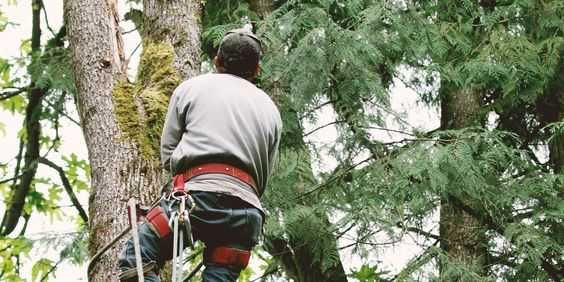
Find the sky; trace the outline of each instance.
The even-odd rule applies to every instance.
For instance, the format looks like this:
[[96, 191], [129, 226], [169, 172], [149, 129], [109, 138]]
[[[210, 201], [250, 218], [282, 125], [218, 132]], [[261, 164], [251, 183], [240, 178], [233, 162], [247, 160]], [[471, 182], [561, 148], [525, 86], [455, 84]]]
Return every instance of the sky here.
[[[9, 26], [4, 32], [0, 33], [0, 57], [5, 58], [14, 58], [19, 56], [19, 47], [22, 41], [29, 38], [31, 33], [31, 13], [30, 0], [10, 1], [0, 0], [0, 9], [14, 24]], [[417, 102], [417, 94], [412, 90], [407, 88], [397, 79], [392, 91], [391, 102], [391, 108], [400, 113], [410, 126], [422, 130], [431, 130], [439, 127], [439, 121], [437, 109], [433, 109]], [[374, 263], [378, 260], [387, 270], [398, 271], [406, 263], [408, 258], [421, 251], [415, 239], [408, 239], [400, 244], [378, 251], [378, 257], [374, 257], [361, 261], [358, 256], [354, 256], [347, 251], [341, 252], [341, 257], [347, 268], [356, 267], [366, 261]], [[71, 219], [77, 214], [73, 207], [64, 207], [63, 211], [65, 215], [70, 216], [54, 221], [44, 216], [34, 216], [26, 234], [31, 238], [39, 238], [51, 234], [61, 234], [75, 231], [75, 224]], [[0, 130], [0, 163], [4, 163], [14, 159], [18, 149], [17, 131], [21, 128], [22, 118], [0, 109], [0, 122], [5, 125], [5, 135]], [[74, 153], [81, 159], [87, 159], [87, 151], [81, 129], [73, 123], [63, 119], [61, 129], [62, 144], [60, 149], [61, 153], [67, 155]], [[86, 265], [80, 266], [73, 266], [68, 263], [64, 263], [57, 268], [55, 281], [86, 281]], [[33, 250], [29, 258], [25, 259], [22, 277], [31, 281], [31, 267], [30, 260], [34, 260], [40, 257], [48, 257], [54, 261], [58, 261], [58, 251], [48, 247], [41, 247]], [[58, 30], [62, 23], [62, 0], [45, 1], [49, 24], [54, 31]], [[315, 132], [309, 136], [309, 140], [319, 144], [332, 142], [337, 136], [336, 128], [330, 126]], [[319, 120], [314, 124], [307, 124], [306, 132], [321, 125], [329, 123], [335, 120], [335, 114], [329, 109], [322, 109]], [[124, 36], [126, 54], [131, 54], [141, 40], [135, 31]], [[406, 137], [400, 134], [376, 130], [372, 132], [374, 138], [383, 141], [390, 141], [399, 140]], [[327, 156], [317, 163], [316, 171], [329, 171], [336, 166], [336, 161]], [[131, 58], [129, 68], [130, 78], [136, 72], [140, 52], [139, 48]], [[41, 166], [38, 172], [40, 176], [58, 179], [57, 175], [48, 168]], [[87, 193], [82, 193], [78, 195], [84, 208], [88, 208]], [[60, 154], [54, 154], [49, 158], [59, 165], [63, 165]], [[43, 39], [47, 40], [51, 36], [45, 27], [47, 23], [43, 19]], [[123, 22], [121, 26], [125, 32], [133, 28], [132, 23]], [[123, 14], [127, 9], [124, 1], [120, 1], [119, 11]], [[392, 128], [401, 129], [389, 117], [388, 122]], [[347, 245], [349, 241], [345, 238], [340, 241], [338, 245]], [[0, 214], [3, 214], [5, 208], [0, 205]], [[78, 115], [73, 112], [73, 118], [78, 121]], [[71, 205], [67, 198], [63, 206]]]

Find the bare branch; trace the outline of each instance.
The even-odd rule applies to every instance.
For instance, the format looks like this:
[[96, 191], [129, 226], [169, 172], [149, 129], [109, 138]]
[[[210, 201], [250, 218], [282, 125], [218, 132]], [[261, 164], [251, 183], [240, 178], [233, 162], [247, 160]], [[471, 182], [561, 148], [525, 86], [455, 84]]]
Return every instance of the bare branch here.
[[51, 33], [54, 36], [56, 36], [56, 34], [52, 28], [51, 27], [49, 23], [46, 9], [44, 3], [43, 5], [43, 1], [41, 1], [40, 4], [41, 4], [41, 8], [43, 12], [45, 21], [47, 28]]
[[320, 126], [308, 132], [303, 134], [303, 137], [306, 137], [317, 131], [332, 125], [342, 123], [346, 121], [342, 121], [338, 120]]
[[48, 272], [44, 274], [40, 281], [43, 282], [48, 280], [46, 280], [51, 273], [57, 268], [59, 264], [63, 262], [64, 258], [61, 256], [55, 265], [52, 266]]
[[380, 130], [385, 131], [398, 133], [411, 136], [417, 136], [414, 133], [410, 132], [393, 129], [386, 128], [380, 127], [372, 127], [368, 126], [370, 127], [362, 127], [366, 129]]
[[0, 93], [0, 101], [6, 100], [18, 95], [19, 95], [27, 91], [29, 89], [27, 88], [23, 88], [13, 91], [9, 91]]
[[49, 106], [59, 114], [63, 116], [76, 125], [80, 127], [81, 126], [79, 122], [73, 118], [63, 111], [59, 109], [52, 103], [46, 100], [45, 101], [47, 104]]
[[396, 275], [389, 281], [405, 281], [409, 276], [412, 273], [428, 262], [435, 257], [437, 253], [432, 251], [434, 246], [435, 246], [440, 242], [437, 240], [421, 254], [415, 258], [409, 261], [405, 267]]

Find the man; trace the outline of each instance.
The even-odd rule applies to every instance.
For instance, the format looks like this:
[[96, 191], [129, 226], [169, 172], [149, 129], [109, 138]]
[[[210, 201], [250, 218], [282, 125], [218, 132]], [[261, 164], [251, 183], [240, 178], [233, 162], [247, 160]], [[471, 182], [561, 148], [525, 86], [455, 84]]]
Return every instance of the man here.
[[[262, 228], [264, 213], [259, 199], [266, 187], [279, 143], [282, 124], [278, 110], [270, 98], [252, 83], [258, 74], [261, 51], [260, 40], [249, 31], [239, 29], [228, 32], [221, 43], [214, 63], [217, 73], [200, 75], [183, 82], [172, 95], [161, 139], [161, 157], [164, 167], [174, 175], [175, 189], [186, 189], [196, 205], [189, 215], [193, 237], [205, 243], [203, 281], [236, 281], [241, 271], [247, 265], [251, 249], [257, 244]], [[160, 205], [147, 214], [147, 222], [138, 226], [145, 281], [159, 281], [158, 273], [165, 260], [170, 259], [173, 247], [171, 227], [168, 223], [171, 218], [171, 206], [167, 199], [162, 199]], [[130, 238], [120, 259], [120, 280], [125, 281], [137, 281], [133, 243]]]

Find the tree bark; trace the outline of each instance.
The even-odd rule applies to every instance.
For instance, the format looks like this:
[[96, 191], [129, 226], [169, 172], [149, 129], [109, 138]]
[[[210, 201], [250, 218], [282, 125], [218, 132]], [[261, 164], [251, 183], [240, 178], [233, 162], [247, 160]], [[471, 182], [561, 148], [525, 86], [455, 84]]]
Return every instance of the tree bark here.
[[[458, 206], [446, 198], [442, 198], [440, 210], [440, 228], [441, 247], [447, 254], [451, 262], [457, 262], [476, 269], [479, 274], [483, 274], [485, 270], [485, 262], [487, 251], [487, 242], [485, 234], [485, 230], [479, 219], [465, 211], [462, 207]], [[480, 108], [480, 96], [476, 91], [451, 88], [445, 85], [441, 89], [441, 127], [443, 130], [454, 129], [460, 129], [477, 124], [479, 120], [478, 115]], [[444, 269], [441, 262], [441, 279], [445, 281], [456, 279], [455, 277], [445, 277], [443, 271]], [[463, 203], [467, 205], [474, 206], [470, 203]], [[456, 185], [454, 179], [451, 185]]]
[[[119, 17], [116, 0], [101, 1], [79, 0], [67, 0], [64, 4], [78, 96], [78, 107], [89, 155], [92, 172], [91, 194], [89, 199], [90, 231], [89, 251], [91, 256], [128, 226], [126, 203], [130, 197], [135, 196], [147, 205], [157, 199], [163, 179], [158, 155], [159, 141], [169, 96], [180, 81], [179, 77], [186, 78], [196, 74], [199, 69], [199, 29], [196, 20], [200, 14], [199, 1], [144, 1], [145, 17], [143, 37], [143, 51], [137, 79], [133, 85], [126, 79], [122, 38], [119, 29]], [[89, 281], [117, 281], [117, 259], [121, 250], [122, 242], [118, 242], [115, 247], [109, 250], [92, 268], [89, 274]]]
[[173, 65], [180, 75], [181, 79], [187, 79], [198, 74], [200, 69], [200, 27], [198, 23], [202, 13], [201, 1], [185, 0], [164, 1], [154, 0], [144, 0], [144, 22], [143, 39], [156, 41], [170, 44], [174, 49], [175, 56]]
[[[68, 0], [64, 5], [76, 84], [78, 108], [88, 151], [92, 174], [91, 191], [89, 202], [90, 232], [89, 238], [89, 252], [92, 257], [103, 245], [110, 241], [127, 226], [126, 202], [131, 195], [141, 196], [145, 190], [156, 190], [160, 183], [160, 174], [156, 173], [151, 164], [141, 157], [134, 142], [126, 138], [115, 117], [113, 92], [117, 82], [125, 77], [124, 57], [122, 40], [119, 30], [119, 15], [117, 11], [117, 1], [113, 0], [106, 1]], [[121, 248], [112, 248], [99, 261], [88, 275], [90, 281], [117, 281], [117, 258]]]

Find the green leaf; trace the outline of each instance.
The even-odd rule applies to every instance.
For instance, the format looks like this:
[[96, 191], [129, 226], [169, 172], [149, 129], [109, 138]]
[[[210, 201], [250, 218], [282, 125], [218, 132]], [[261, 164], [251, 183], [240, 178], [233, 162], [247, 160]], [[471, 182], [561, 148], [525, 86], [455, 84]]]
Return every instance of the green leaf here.
[[40, 279], [50, 271], [53, 266], [53, 261], [50, 260], [45, 258], [43, 258], [35, 262], [35, 263], [32, 268], [32, 281], [36, 281], [36, 278], [38, 281], [38, 277]]
[[379, 272], [376, 265], [372, 266], [365, 264], [360, 267], [362, 268], [357, 270], [355, 269], [352, 270], [352, 276], [357, 279], [361, 282], [367, 282], [386, 281], [380, 276], [386, 272]]

